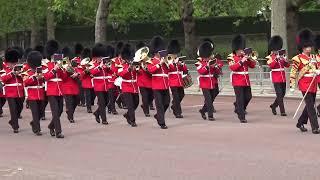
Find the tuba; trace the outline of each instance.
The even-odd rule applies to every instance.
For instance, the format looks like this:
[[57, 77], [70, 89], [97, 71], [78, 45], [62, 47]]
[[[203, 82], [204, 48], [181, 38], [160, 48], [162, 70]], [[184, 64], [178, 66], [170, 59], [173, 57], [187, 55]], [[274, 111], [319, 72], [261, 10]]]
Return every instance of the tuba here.
[[135, 52], [135, 54], [133, 62], [135, 62], [135, 69], [139, 69], [140, 67], [137, 66], [141, 66], [142, 69], [146, 70], [146, 62], [150, 61], [150, 58], [148, 56], [149, 52], [149, 48], [147, 47], [143, 47], [139, 49]]

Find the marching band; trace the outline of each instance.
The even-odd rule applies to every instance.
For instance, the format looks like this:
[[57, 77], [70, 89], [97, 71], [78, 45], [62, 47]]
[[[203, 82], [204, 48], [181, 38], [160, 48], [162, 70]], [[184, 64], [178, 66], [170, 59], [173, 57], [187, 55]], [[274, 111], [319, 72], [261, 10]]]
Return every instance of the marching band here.
[[[93, 113], [96, 123], [108, 124], [107, 113], [117, 115], [116, 104], [127, 111], [123, 116], [131, 127], [137, 127], [135, 111], [138, 107], [141, 95], [141, 107], [145, 116], [150, 117], [150, 110], [154, 110], [152, 101], [155, 101], [156, 112], [154, 116], [161, 129], [167, 129], [165, 114], [170, 105], [175, 118], [184, 118], [181, 103], [185, 95], [184, 89], [192, 85], [192, 80], [185, 60], [185, 56], [181, 56], [181, 48], [178, 40], [171, 40], [166, 47], [164, 39], [159, 36], [155, 36], [148, 46], [142, 42], [138, 43], [135, 48], [131, 45], [120, 42], [115, 47], [98, 43], [91, 49], [78, 44], [74, 46], [75, 58], [67, 46], [61, 50], [58, 42], [54, 40], [48, 41], [44, 47], [40, 45], [26, 51], [22, 58], [22, 49], [14, 46], [5, 50], [4, 61], [1, 65], [0, 78], [2, 89], [0, 93], [0, 117], [4, 116], [2, 108], [7, 101], [10, 113], [10, 124], [14, 133], [19, 133], [19, 121], [25, 100], [32, 115], [31, 128], [33, 133], [38, 136], [42, 136], [40, 122], [45, 119], [45, 107], [49, 103], [52, 114], [52, 118], [49, 125], [50, 135], [59, 138], [64, 138], [60, 121], [65, 101], [67, 117], [70, 123], [75, 123], [75, 113], [77, 106], [87, 107], [87, 113]], [[303, 29], [296, 37], [299, 54], [292, 58], [292, 66], [290, 74], [290, 91], [294, 91], [296, 83], [303, 96], [299, 108], [304, 100], [305, 107], [295, 126], [303, 132], [307, 131], [306, 125], [309, 118], [313, 134], [320, 134], [318, 120], [320, 105], [315, 109], [315, 101], [317, 89], [320, 84], [320, 35], [316, 36], [308, 29]], [[232, 40], [232, 53], [227, 56], [228, 66], [231, 71], [230, 80], [235, 94], [234, 111], [241, 123], [246, 123], [247, 108], [252, 98], [249, 70], [258, 66], [257, 54], [253, 49], [246, 46], [246, 39], [244, 35], [236, 35]], [[202, 91], [204, 99], [204, 105], [199, 111], [202, 119], [212, 121], [216, 120], [214, 116], [215, 110], [213, 104], [220, 91], [218, 84], [224, 64], [220, 55], [214, 53], [215, 45], [211, 39], [204, 39], [198, 48], [198, 58], [195, 64], [198, 74], [198, 84]], [[266, 58], [266, 62], [270, 69], [270, 79], [274, 86], [276, 98], [270, 106], [272, 115], [277, 115], [277, 110], [279, 106], [281, 116], [287, 116], [284, 104], [284, 99], [286, 92], [286, 79], [285, 69], [291, 66], [286, 56], [287, 52], [283, 47], [283, 39], [279, 36], [273, 36], [269, 41], [269, 54]], [[98, 106], [94, 112], [91, 110], [97, 96]], [[23, 58], [27, 61], [23, 64], [18, 62]], [[313, 47], [317, 55], [312, 54]]]

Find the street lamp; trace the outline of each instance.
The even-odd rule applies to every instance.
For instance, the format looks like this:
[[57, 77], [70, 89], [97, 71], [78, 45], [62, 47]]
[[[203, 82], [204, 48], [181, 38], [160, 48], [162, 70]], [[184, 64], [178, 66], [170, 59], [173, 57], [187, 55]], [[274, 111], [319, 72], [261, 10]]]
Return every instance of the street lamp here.
[[115, 21], [114, 22], [113, 20], [112, 25], [114, 32], [115, 39], [114, 37], [115, 41], [117, 41], [117, 32], [119, 27], [119, 23]]

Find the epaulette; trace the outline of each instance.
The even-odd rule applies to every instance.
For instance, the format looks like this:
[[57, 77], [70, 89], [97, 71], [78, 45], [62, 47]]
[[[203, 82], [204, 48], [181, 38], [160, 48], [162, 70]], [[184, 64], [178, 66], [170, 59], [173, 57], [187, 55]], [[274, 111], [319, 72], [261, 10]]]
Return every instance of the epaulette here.
[[227, 56], [227, 60], [235, 61], [234, 60], [234, 54], [232, 53]]

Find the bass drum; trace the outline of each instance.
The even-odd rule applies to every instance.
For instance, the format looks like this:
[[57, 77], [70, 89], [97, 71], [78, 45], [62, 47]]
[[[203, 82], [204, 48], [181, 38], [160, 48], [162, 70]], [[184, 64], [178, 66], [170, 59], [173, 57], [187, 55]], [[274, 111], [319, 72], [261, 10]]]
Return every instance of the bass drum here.
[[188, 74], [184, 74], [182, 78], [183, 78], [183, 86], [184, 88], [188, 88], [192, 86], [193, 85], [193, 81], [191, 76], [188, 72]]
[[120, 87], [121, 90], [122, 80], [123, 80], [122, 77], [117, 77], [114, 82], [115, 86]]

